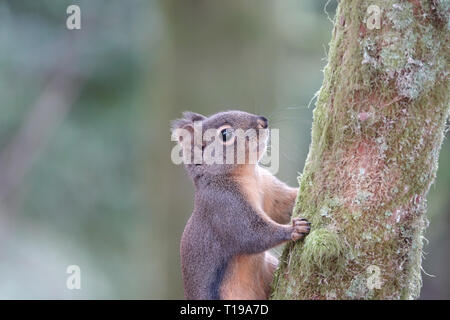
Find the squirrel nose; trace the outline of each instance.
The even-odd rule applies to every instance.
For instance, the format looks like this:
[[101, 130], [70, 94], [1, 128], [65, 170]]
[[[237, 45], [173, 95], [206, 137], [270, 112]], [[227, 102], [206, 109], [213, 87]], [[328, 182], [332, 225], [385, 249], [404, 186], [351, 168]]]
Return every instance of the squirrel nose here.
[[268, 119], [262, 116], [259, 116], [257, 120], [258, 126], [260, 128], [266, 129], [268, 126]]

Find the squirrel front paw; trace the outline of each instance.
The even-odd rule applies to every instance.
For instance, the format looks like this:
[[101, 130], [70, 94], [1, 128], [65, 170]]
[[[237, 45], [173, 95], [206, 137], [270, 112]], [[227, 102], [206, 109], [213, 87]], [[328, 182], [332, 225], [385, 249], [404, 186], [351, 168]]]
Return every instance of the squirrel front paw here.
[[293, 230], [291, 234], [291, 238], [294, 242], [302, 238], [308, 234], [309, 234], [311, 226], [311, 223], [306, 220], [307, 219], [301, 218], [293, 218], [292, 222], [293, 228]]

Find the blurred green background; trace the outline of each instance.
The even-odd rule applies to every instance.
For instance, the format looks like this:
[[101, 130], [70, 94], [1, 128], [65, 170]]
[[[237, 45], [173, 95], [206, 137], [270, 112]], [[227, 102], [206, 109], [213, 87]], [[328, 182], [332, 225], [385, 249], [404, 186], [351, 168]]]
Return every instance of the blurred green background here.
[[[320, 86], [332, 26], [324, 10], [327, 0], [235, 0], [231, 1], [195, 0], [126, 1], [114, 0], [9, 0], [1, 0], [0, 9], [0, 298], [123, 299], [177, 299], [183, 297], [179, 256], [179, 242], [185, 223], [193, 209], [193, 188], [183, 169], [172, 164], [169, 122], [186, 110], [210, 114], [226, 109], [239, 109], [267, 116], [272, 127], [280, 128], [280, 179], [296, 186], [296, 175], [302, 171], [309, 144], [313, 102], [308, 106]], [[435, 277], [425, 275], [421, 298], [450, 298], [450, 233], [446, 230], [450, 225], [450, 144], [446, 140], [441, 153], [438, 177], [428, 196], [430, 226], [426, 233], [424, 270]], [[76, 3], [81, 7], [82, 29], [70, 31], [66, 28], [66, 7]], [[81, 290], [68, 290], [66, 268], [73, 263], [81, 267]], [[332, 0], [325, 9], [333, 17], [337, 2]]]

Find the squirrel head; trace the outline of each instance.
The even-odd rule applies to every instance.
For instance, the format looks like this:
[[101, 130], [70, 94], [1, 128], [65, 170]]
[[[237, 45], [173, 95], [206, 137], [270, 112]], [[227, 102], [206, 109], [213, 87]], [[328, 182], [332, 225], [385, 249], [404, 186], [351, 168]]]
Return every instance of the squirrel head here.
[[208, 173], [215, 175], [222, 174], [229, 174], [243, 166], [256, 164], [265, 153], [269, 134], [268, 125], [268, 120], [264, 117], [237, 110], [231, 110], [214, 114], [207, 117], [197, 113], [189, 112], [183, 112], [183, 118], [172, 121], [172, 139], [179, 142], [179, 153], [182, 153], [183, 161], [189, 173], [194, 176], [201, 174]]

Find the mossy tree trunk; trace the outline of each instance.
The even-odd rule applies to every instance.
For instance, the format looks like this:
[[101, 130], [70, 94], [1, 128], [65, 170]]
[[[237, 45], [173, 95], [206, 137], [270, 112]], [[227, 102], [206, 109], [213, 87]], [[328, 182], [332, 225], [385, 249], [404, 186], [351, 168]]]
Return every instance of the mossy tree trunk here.
[[[360, 0], [340, 1], [337, 11], [324, 79], [315, 108], [310, 149], [303, 173], [299, 179], [300, 191], [294, 213], [312, 221], [312, 231], [303, 242], [289, 245], [283, 253], [273, 286], [272, 299], [410, 299], [419, 297], [421, 285], [421, 262], [423, 231], [427, 224], [426, 214], [426, 195], [436, 175], [439, 151], [442, 143], [449, 109], [448, 52], [449, 2], [436, 0], [392, 1]], [[367, 7], [377, 5], [381, 10], [381, 28], [369, 30]]]

